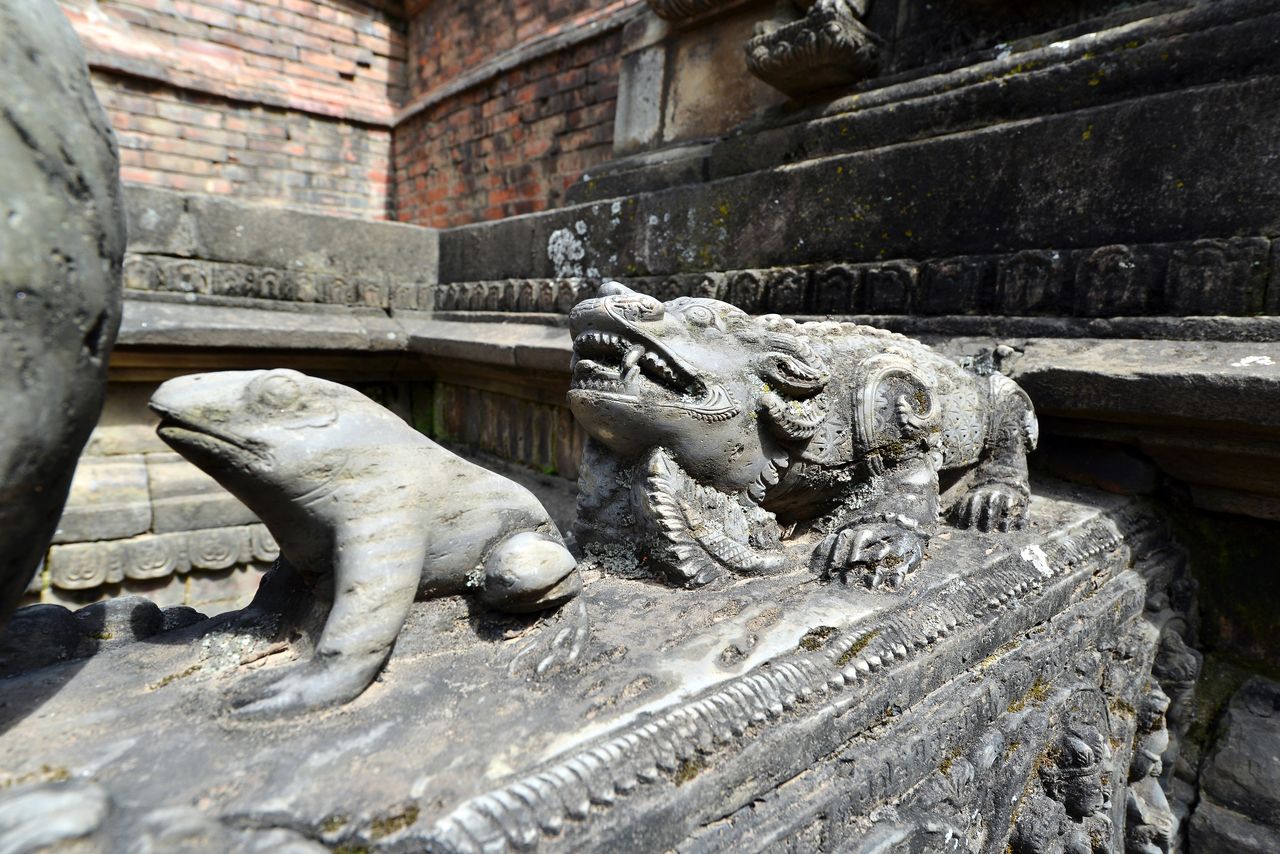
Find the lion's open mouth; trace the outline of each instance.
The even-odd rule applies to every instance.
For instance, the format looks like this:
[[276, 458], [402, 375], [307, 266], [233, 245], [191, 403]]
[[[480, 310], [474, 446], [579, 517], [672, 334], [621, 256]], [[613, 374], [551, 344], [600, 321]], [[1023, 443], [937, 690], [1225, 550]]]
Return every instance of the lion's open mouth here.
[[641, 377], [677, 395], [700, 397], [704, 391], [703, 383], [669, 357], [659, 352], [652, 343], [634, 339], [622, 334], [591, 330], [579, 334], [574, 342], [574, 355], [572, 389], [596, 391], [624, 394], [635, 388], [635, 381]]

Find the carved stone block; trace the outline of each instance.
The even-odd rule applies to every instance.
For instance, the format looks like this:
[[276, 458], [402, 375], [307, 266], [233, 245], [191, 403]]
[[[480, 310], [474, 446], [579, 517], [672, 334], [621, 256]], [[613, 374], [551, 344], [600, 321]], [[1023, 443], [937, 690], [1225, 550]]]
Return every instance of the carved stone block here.
[[856, 267], [845, 265], [833, 265], [813, 273], [813, 312], [820, 315], [843, 315], [851, 313], [860, 302], [861, 270]]
[[844, 0], [820, 0], [808, 5], [805, 16], [789, 23], [764, 25], [764, 30], [746, 45], [748, 69], [763, 81], [793, 97], [800, 97], [818, 92], [846, 87], [874, 74], [878, 66], [879, 42], [860, 20], [858, 5]]
[[1174, 250], [1169, 261], [1166, 283], [1169, 308], [1175, 315], [1253, 315], [1262, 310], [1265, 297], [1268, 259], [1270, 251], [1269, 241], [1263, 238], [1228, 240], [1204, 240]]
[[859, 310], [872, 314], [910, 314], [915, 299], [920, 268], [914, 262], [896, 261], [880, 265], [865, 265], [862, 274], [862, 298]]
[[132, 536], [147, 531], [151, 524], [151, 506], [146, 464], [142, 456], [82, 457], [73, 480], [67, 503], [52, 542], [61, 543], [116, 539]]
[[765, 308], [769, 312], [787, 315], [803, 314], [809, 305], [809, 275], [807, 271], [791, 269], [770, 270], [767, 278]]
[[993, 286], [991, 263], [985, 259], [973, 257], [958, 257], [949, 259], [926, 262], [922, 265], [920, 273], [921, 285], [920, 310], [929, 314], [977, 314], [991, 306]]
[[118, 583], [124, 579], [128, 556], [120, 542], [82, 543], [54, 546], [49, 550], [47, 564], [51, 584], [63, 590], [89, 590], [108, 584]]
[[1001, 260], [998, 274], [998, 304], [1000, 313], [1015, 316], [1049, 314], [1069, 308], [1064, 302], [1068, 297], [1069, 273], [1072, 268], [1068, 254], [1054, 250], [1026, 250]]
[[1115, 245], [1080, 253], [1074, 284], [1074, 314], [1085, 317], [1134, 316], [1160, 313], [1165, 305], [1163, 275], [1167, 261], [1163, 249], [1155, 246], [1134, 247]]
[[131, 254], [126, 256], [123, 268], [123, 286], [128, 289], [147, 291], [161, 290], [163, 284], [163, 274], [158, 264], [151, 258], [144, 255]]
[[258, 521], [252, 512], [221, 487], [210, 477], [176, 454], [150, 454], [146, 461], [153, 511], [153, 529], [158, 533], [186, 531], [246, 524]]

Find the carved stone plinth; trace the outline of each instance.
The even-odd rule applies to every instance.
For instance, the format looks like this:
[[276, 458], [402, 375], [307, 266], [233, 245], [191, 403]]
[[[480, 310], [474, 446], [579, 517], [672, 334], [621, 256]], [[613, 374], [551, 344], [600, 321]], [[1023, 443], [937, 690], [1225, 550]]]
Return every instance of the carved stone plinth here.
[[821, 0], [809, 6], [804, 18], [780, 25], [763, 24], [763, 30], [746, 45], [748, 67], [753, 74], [770, 85], [794, 97], [850, 85], [872, 75], [877, 67], [879, 50], [876, 38], [859, 19], [857, 4], [841, 0]]
[[[652, 581], [589, 572], [583, 595], [550, 618], [498, 617], [459, 598], [417, 602], [382, 678], [350, 705], [299, 720], [245, 721], [227, 715], [226, 691], [305, 652], [305, 641], [266, 643], [245, 627], [206, 623], [9, 679], [0, 713], [0, 780], [6, 799], [66, 797], [87, 820], [75, 826], [107, 842], [194, 832], [237, 846], [289, 827], [291, 844], [462, 851], [545, 850], [757, 850], [788, 843], [800, 850], [866, 850], [895, 839], [907, 850], [1040, 851], [1088, 840], [1096, 851], [1123, 848], [1130, 760], [1160, 632], [1143, 617], [1151, 583], [1168, 586], [1177, 557], [1153, 522], [1112, 497], [1042, 485], [1025, 532], [939, 534], [905, 594], [822, 581], [805, 570], [681, 590]], [[566, 644], [585, 644], [576, 664], [540, 667], [548, 651]], [[1150, 725], [1138, 741], [1150, 752]]]

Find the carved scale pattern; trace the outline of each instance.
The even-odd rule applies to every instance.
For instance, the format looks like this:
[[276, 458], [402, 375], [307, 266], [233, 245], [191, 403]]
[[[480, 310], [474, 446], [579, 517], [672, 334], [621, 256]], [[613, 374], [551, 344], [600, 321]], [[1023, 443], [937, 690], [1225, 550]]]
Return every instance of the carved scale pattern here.
[[[548, 768], [466, 801], [436, 823], [427, 837], [432, 850], [471, 852], [535, 849], [543, 834], [554, 836], [563, 830], [567, 821], [584, 821], [594, 808], [606, 808], [645, 785], [657, 784], [692, 757], [730, 747], [753, 725], [768, 724], [792, 710], [841, 691], [868, 676], [919, 653], [956, 630], [1012, 605], [1056, 577], [1063, 576], [1154, 526], [1150, 519], [1131, 510], [1110, 517], [1098, 515], [1050, 538], [1037, 554], [1011, 555], [971, 577], [960, 577], [927, 593], [908, 613], [899, 613], [880, 623], [851, 627], [821, 652], [789, 654], [730, 682], [699, 698], [657, 716], [653, 720], [552, 764]], [[831, 702], [837, 708], [852, 706], [858, 697], [847, 694]]]

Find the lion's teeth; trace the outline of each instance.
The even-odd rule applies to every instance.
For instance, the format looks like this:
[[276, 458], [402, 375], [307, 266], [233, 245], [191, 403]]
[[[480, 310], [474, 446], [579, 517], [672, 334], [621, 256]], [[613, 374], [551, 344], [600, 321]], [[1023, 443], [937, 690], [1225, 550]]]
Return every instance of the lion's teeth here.
[[629, 373], [637, 364], [642, 355], [645, 353], [645, 348], [640, 345], [635, 345], [630, 348], [623, 357], [622, 362], [623, 370]]

